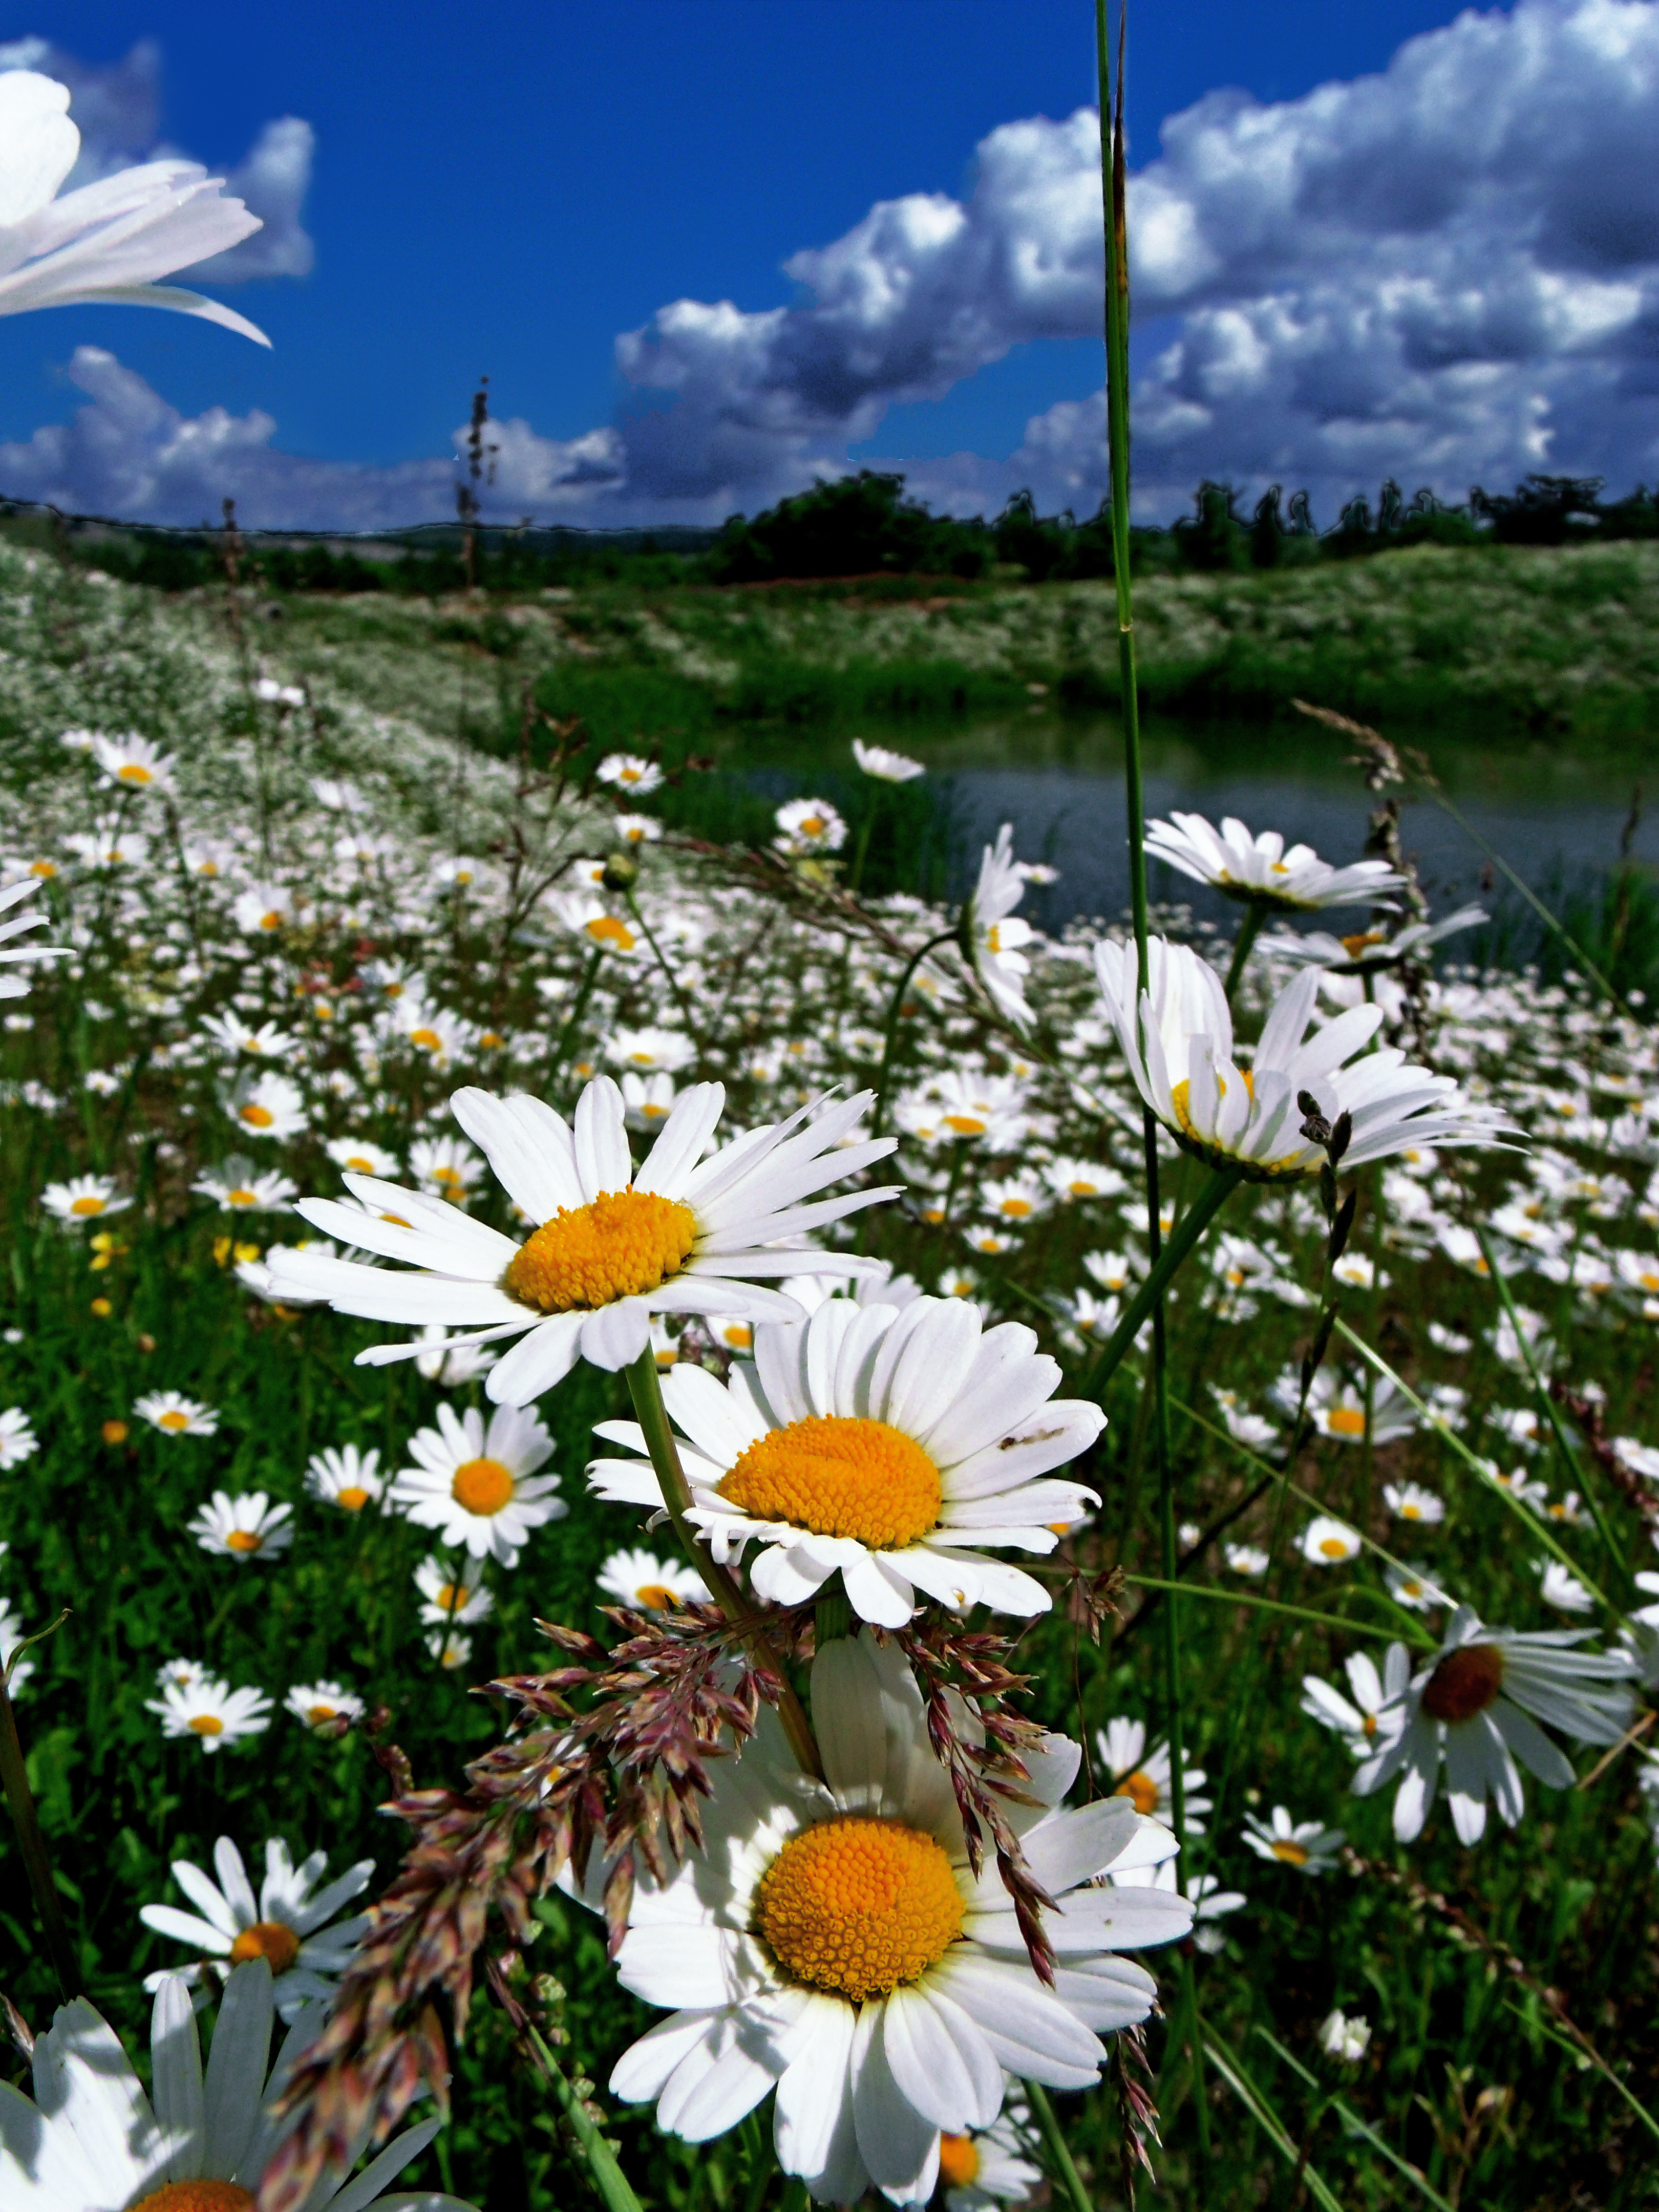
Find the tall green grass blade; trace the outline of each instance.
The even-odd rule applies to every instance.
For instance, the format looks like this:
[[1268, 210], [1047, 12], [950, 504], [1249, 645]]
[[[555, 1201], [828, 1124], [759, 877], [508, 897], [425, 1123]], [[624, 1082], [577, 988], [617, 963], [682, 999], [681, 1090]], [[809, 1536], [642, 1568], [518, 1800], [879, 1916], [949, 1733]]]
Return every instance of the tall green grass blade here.
[[1299, 2148], [1263, 2091], [1247, 2073], [1239, 2059], [1211, 2032], [1205, 2034], [1204, 2050], [1212, 2065], [1237, 2095], [1285, 2160], [1297, 2169], [1310, 2195], [1327, 2212], [1345, 2212], [1341, 2203]]
[[[1331, 2098], [1331, 2108], [1346, 2130], [1363, 2139], [1413, 2184], [1415, 2189], [1437, 2212], [1455, 2212], [1455, 2209], [1431, 2186], [1421, 2170], [1402, 2157], [1340, 2096]], [[1317, 2090], [1322, 2087], [1316, 2076], [1303, 2065], [1266, 2029], [1257, 2025], [1254, 2031], [1274, 2052], [1279, 2058], [1310, 2087]]]

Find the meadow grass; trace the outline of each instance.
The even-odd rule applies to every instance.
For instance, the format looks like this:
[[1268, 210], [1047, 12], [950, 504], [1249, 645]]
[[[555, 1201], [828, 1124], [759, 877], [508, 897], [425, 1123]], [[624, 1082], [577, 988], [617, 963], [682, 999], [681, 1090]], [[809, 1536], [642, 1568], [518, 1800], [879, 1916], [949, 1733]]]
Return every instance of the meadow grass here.
[[[3, 1037], [0, 1394], [38, 1443], [0, 1451], [0, 1583], [15, 1637], [67, 1613], [16, 1694], [32, 1782], [82, 1976], [131, 2049], [143, 2039], [142, 1975], [187, 1955], [137, 1919], [228, 1834], [252, 1864], [270, 1836], [393, 1873], [402, 1833], [378, 1815], [393, 1742], [422, 1786], [453, 1786], [507, 1719], [475, 1686], [549, 1663], [538, 1619], [603, 1633], [597, 1577], [620, 1546], [666, 1542], [584, 1491], [593, 1422], [627, 1411], [623, 1380], [585, 1365], [540, 1401], [568, 1511], [483, 1574], [494, 1609], [441, 1663], [411, 1577], [433, 1540], [394, 1510], [341, 1510], [307, 1492], [307, 1462], [323, 1447], [376, 1449], [389, 1475], [441, 1404], [484, 1406], [481, 1382], [351, 1364], [385, 1329], [261, 1296], [265, 1255], [307, 1232], [282, 1200], [243, 1212], [192, 1188], [234, 1157], [309, 1195], [338, 1189], [329, 1141], [366, 1139], [428, 1189], [511, 1225], [446, 1110], [459, 1085], [533, 1091], [566, 1110], [592, 1070], [650, 1074], [653, 1055], [725, 1082], [737, 1128], [875, 1076], [903, 954], [948, 925], [923, 848], [933, 817], [917, 787], [863, 783], [869, 897], [844, 898], [863, 817], [829, 866], [696, 850], [771, 836], [766, 794], [715, 778], [666, 785], [635, 803], [669, 834], [631, 847], [635, 905], [592, 875], [618, 844], [613, 787], [589, 771], [642, 728], [695, 752], [741, 689], [730, 600], [517, 611], [514, 653], [434, 630], [488, 610], [307, 609], [261, 629], [251, 605], [89, 582], [15, 551], [0, 554], [0, 738], [6, 875], [46, 867], [47, 939], [74, 948], [9, 1009]], [[1629, 1625], [1650, 1561], [1659, 1066], [1652, 1030], [1575, 981], [1442, 968], [1436, 988], [1389, 1002], [1401, 1034], [1525, 1131], [1523, 1149], [1366, 1170], [1340, 1314], [1429, 1409], [1380, 1435], [1385, 1392], [1339, 1335], [1310, 1435], [1291, 1418], [1324, 1277], [1325, 1218], [1302, 1187], [1241, 1191], [1170, 1297], [1167, 1379], [1173, 1563], [1159, 1530], [1156, 1410], [1139, 1351], [1106, 1386], [1107, 1429], [1079, 1467], [1103, 1501], [1053, 1559], [1056, 1605], [1018, 1638], [1032, 1713], [1089, 1747], [1083, 1794], [1127, 1786], [1097, 1737], [1115, 1717], [1168, 1733], [1171, 1618], [1189, 1777], [1187, 1866], [1238, 1899], [1185, 1959], [1149, 1951], [1165, 2013], [1149, 2029], [1158, 2194], [1179, 2203], [1638, 2205], [1653, 2198], [1656, 1772], [1642, 1747], [1576, 1754], [1580, 1787], [1528, 1790], [1525, 1820], [1465, 1849], [1438, 1809], [1418, 1841], [1395, 1842], [1388, 1796], [1353, 1798], [1350, 1749], [1302, 1709], [1304, 1674], [1344, 1681], [1349, 1656], [1433, 1649], [1449, 1608], [1392, 1595], [1390, 1557], [1498, 1623], [1631, 1635], [1651, 1680], [1651, 1632]], [[1014, 1034], [942, 946], [900, 1006], [887, 1088], [906, 1198], [859, 1218], [860, 1246], [921, 1285], [1029, 1326], [1081, 1389], [1150, 1257], [1140, 1108], [1100, 1005], [1082, 924], [1035, 950], [1030, 1033]], [[618, 1990], [594, 1916], [556, 1892], [538, 1900], [538, 2014], [645, 2205], [691, 2212], [788, 2202], [760, 2124], [689, 2146], [604, 2091], [611, 2063], [657, 2015]], [[501, 2008], [483, 1999], [456, 2056], [455, 2116], [416, 2173], [495, 2212], [587, 2202], [588, 2173]], [[1054, 600], [1013, 593], [870, 611], [861, 668], [951, 662], [923, 626], [949, 623], [963, 665], [1021, 685], [1066, 665], [1053, 624], [1116, 644], [1108, 599], [1069, 586]], [[212, 1754], [160, 1731], [155, 1670], [183, 1656], [274, 1700], [266, 1729]], [[1124, 2100], [1113, 2072], [1098, 2091], [1054, 2098], [1057, 2124], [1089, 2202], [1121, 2202]], [[266, 1559], [204, 1550], [186, 1525], [216, 1487], [290, 1504], [294, 1543]], [[1592, 1399], [1610, 1455], [1553, 1435], [1474, 1235], [1486, 1233], [1544, 1372]], [[58, 1994], [9, 1847], [0, 1985], [38, 2028]], [[1319, 1873], [1247, 1847], [1243, 1824], [1278, 1807], [1345, 1834], [1358, 1856]], [[832, 668], [845, 606], [787, 608], [737, 609], [793, 666]], [[173, 791], [121, 788], [61, 737], [136, 729], [173, 757]], [[373, 1724], [322, 1737], [283, 1708], [292, 1687], [329, 1680], [362, 1698]], [[136, 1410], [156, 1389], [210, 1407], [214, 1434], [167, 1433]], [[266, 1136], [242, 1110], [272, 1073], [297, 1088], [292, 1132]], [[1316, 1511], [1359, 1532], [1358, 1556], [1330, 1565], [1299, 1548]], [[664, 954], [605, 952], [592, 913], [643, 917]], [[660, 1354], [726, 1369], [733, 1346], [716, 1328], [664, 1340]], [[1334, 2007], [1369, 2021], [1369, 2048], [1344, 2064], [1318, 2039]], [[104, 1178], [100, 1209], [59, 1218], [43, 1194], [76, 1176]], [[1190, 1206], [1203, 1173], [1159, 1137], [1165, 1200]], [[1285, 971], [1258, 951], [1239, 997], [1247, 1031]], [[811, 716], [824, 767], [854, 791], [836, 711]], [[269, 1058], [204, 1026], [214, 1016], [288, 1033]], [[1084, 1593], [1117, 1567], [1130, 1577], [1094, 1640]], [[1273, 579], [1220, 580], [1242, 606], [1272, 606]], [[1151, 589], [1136, 599], [1153, 669], [1164, 618]], [[1401, 1510], [1411, 1482], [1445, 1509], [1437, 1522]], [[1564, 1553], [1583, 1587], [1541, 1582]], [[1173, 910], [1151, 924], [1214, 943]]]

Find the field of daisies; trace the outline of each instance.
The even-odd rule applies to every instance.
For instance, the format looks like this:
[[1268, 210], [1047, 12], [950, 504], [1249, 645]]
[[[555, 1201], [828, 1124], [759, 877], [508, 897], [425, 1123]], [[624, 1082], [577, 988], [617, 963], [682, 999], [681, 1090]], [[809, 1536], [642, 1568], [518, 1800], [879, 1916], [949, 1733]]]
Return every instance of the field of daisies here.
[[1558, 988], [1457, 964], [1472, 913], [1431, 913], [1398, 847], [1388, 745], [1357, 732], [1352, 852], [1286, 851], [1268, 823], [1152, 823], [1150, 850], [1236, 902], [1233, 937], [1154, 912], [1145, 955], [1115, 915], [1045, 939], [1020, 917], [1033, 874], [1004, 834], [958, 912], [875, 880], [872, 833], [926, 795], [927, 740], [848, 749], [862, 812], [791, 801], [764, 848], [719, 848], [664, 830], [661, 802], [690, 774], [671, 741], [621, 753], [526, 707], [517, 752], [496, 757], [422, 722], [412, 672], [396, 715], [292, 668], [234, 588], [177, 623], [151, 595], [0, 548], [4, 1271], [0, 1279], [0, 1650], [9, 1661], [0, 1979], [9, 2029], [0, 2114], [8, 2209], [698, 2208], [842, 2205], [1641, 2205], [1656, 2172], [1659, 1428], [1659, 1075], [1651, 1024], [1587, 974]]

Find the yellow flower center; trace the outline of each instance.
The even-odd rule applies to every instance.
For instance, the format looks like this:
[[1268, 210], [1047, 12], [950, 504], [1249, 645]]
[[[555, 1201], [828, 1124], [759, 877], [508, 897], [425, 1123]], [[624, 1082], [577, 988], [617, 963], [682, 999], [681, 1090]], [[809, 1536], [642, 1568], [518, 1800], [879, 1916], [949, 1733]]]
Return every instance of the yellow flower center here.
[[464, 1176], [460, 1170], [450, 1165], [437, 1165], [431, 1170], [431, 1181], [447, 1187], [464, 1186]]
[[441, 1048], [441, 1038], [436, 1031], [428, 1027], [421, 1027], [410, 1032], [410, 1040], [411, 1043], [425, 1050], [436, 1051]]
[[[1375, 1735], [1378, 1723], [1375, 1714], [1368, 1713], [1362, 1719], [1362, 1732], [1368, 1740]], [[1402, 1591], [1407, 1595], [1416, 1595], [1420, 1586], [1409, 1583], [1401, 1584]]]
[[170, 2182], [140, 2201], [132, 2212], [250, 2212], [255, 2200], [250, 2191], [239, 2184], [222, 2180], [201, 2179]]
[[191, 1717], [187, 1723], [191, 1729], [204, 1737], [216, 1737], [223, 1733], [224, 1724], [222, 1719], [216, 1715], [205, 1713]]
[[1501, 1649], [1494, 1644], [1466, 1644], [1447, 1654], [1437, 1664], [1423, 1692], [1422, 1710], [1434, 1719], [1451, 1723], [1468, 1721], [1492, 1704], [1502, 1691], [1505, 1664]]
[[1077, 1197], [1095, 1195], [1097, 1186], [1091, 1182], [1081, 1180], [1073, 1180], [1067, 1186], [1069, 1194]]
[[1328, 1536], [1320, 1540], [1318, 1549], [1323, 1556], [1334, 1559], [1340, 1559], [1347, 1556], [1348, 1546], [1342, 1538]]
[[593, 918], [586, 924], [586, 932], [599, 944], [610, 945], [621, 951], [632, 951], [635, 944], [634, 934], [621, 919], [613, 915], [603, 915]]
[[1401, 1507], [1401, 1517], [1411, 1520], [1418, 1520], [1422, 1517], [1420, 1507], [1414, 1502], [1407, 1501]]
[[1357, 958], [1369, 948], [1383, 941], [1383, 933], [1374, 930], [1345, 935], [1340, 941], [1351, 958]]
[[635, 1603], [647, 1608], [659, 1610], [667, 1608], [675, 1603], [674, 1595], [665, 1584], [651, 1583], [641, 1587], [635, 1593]]
[[258, 1128], [267, 1128], [273, 1126], [275, 1117], [270, 1109], [260, 1103], [250, 1102], [240, 1108], [240, 1115], [249, 1126]]
[[54, 864], [47, 860], [38, 860], [30, 866], [28, 872], [30, 875], [46, 879], [52, 878], [57, 875], [58, 870]]
[[372, 1175], [376, 1172], [374, 1162], [363, 1155], [354, 1155], [348, 1158], [344, 1164], [348, 1170], [358, 1173]]
[[258, 1206], [257, 1193], [245, 1188], [238, 1188], [227, 1193], [227, 1203], [232, 1206], [248, 1207]]
[[335, 1502], [343, 1509], [354, 1513], [361, 1510], [369, 1501], [369, 1492], [361, 1485], [346, 1485], [337, 1492]]
[[500, 1462], [485, 1456], [465, 1462], [457, 1468], [452, 1480], [452, 1494], [456, 1502], [470, 1513], [489, 1517], [502, 1510], [514, 1496], [514, 1479], [510, 1470]]
[[1006, 1218], [1021, 1218], [1030, 1216], [1034, 1210], [1030, 1202], [1025, 1199], [1016, 1197], [1006, 1197], [1000, 1201], [1000, 1211]]
[[189, 1415], [175, 1409], [167, 1409], [158, 1417], [156, 1425], [172, 1434], [185, 1431], [189, 1425]]
[[307, 1723], [314, 1728], [320, 1728], [337, 1717], [337, 1709], [325, 1704], [313, 1704], [307, 1709]]
[[631, 766], [623, 768], [618, 771], [617, 781], [623, 784], [630, 786], [641, 781], [642, 771]]
[[102, 1439], [106, 1445], [118, 1445], [126, 1440], [130, 1432], [128, 1423], [118, 1419], [112, 1419], [103, 1423], [101, 1431]]
[[1287, 1865], [1299, 1867], [1305, 1865], [1310, 1856], [1308, 1850], [1301, 1844], [1286, 1838], [1279, 1838], [1273, 1841], [1271, 1847], [1273, 1856]]
[[502, 1285], [509, 1296], [544, 1313], [598, 1309], [621, 1299], [648, 1293], [680, 1272], [695, 1243], [698, 1226], [690, 1207], [654, 1194], [629, 1189], [602, 1194], [581, 1208], [563, 1209], [533, 1233], [507, 1268]]
[[274, 1976], [286, 1973], [296, 1961], [301, 1946], [299, 1936], [288, 1925], [276, 1921], [260, 1921], [240, 1931], [232, 1944], [229, 1956], [233, 1964], [240, 1964], [263, 1958], [268, 1960]]
[[718, 1494], [756, 1521], [787, 1522], [817, 1534], [853, 1538], [875, 1551], [902, 1550], [935, 1527], [942, 1502], [940, 1475], [933, 1462], [912, 1439], [883, 1422], [859, 1418], [811, 1416], [772, 1431], [748, 1447], [717, 1486]]
[[233, 1528], [227, 1535], [225, 1540], [228, 1549], [240, 1553], [251, 1554], [262, 1548], [263, 1538], [259, 1534], [252, 1530]]
[[977, 2179], [980, 2162], [977, 2148], [970, 2138], [964, 2136], [943, 2135], [939, 2145], [939, 2179], [947, 2189], [970, 2187]]
[[106, 1200], [101, 1197], [94, 1195], [84, 1195], [72, 1200], [69, 1210], [71, 1214], [84, 1218], [95, 1216], [104, 1210]]
[[982, 1135], [985, 1132], [987, 1125], [982, 1119], [969, 1115], [947, 1115], [942, 1117], [945, 1126], [954, 1133], [962, 1135]]
[[283, 918], [279, 911], [271, 908], [260, 917], [258, 927], [263, 930], [274, 931], [281, 927]]
[[726, 1324], [720, 1331], [720, 1339], [728, 1348], [738, 1351], [746, 1350], [751, 1348], [753, 1339], [752, 1327], [749, 1323], [741, 1322]]
[[1327, 1425], [1332, 1433], [1350, 1437], [1363, 1437], [1365, 1427], [1365, 1416], [1363, 1408], [1338, 1406], [1329, 1409], [1327, 1417]]
[[127, 784], [137, 786], [148, 785], [153, 779], [151, 771], [141, 764], [134, 762], [124, 763], [117, 771], [117, 779]]
[[787, 1843], [762, 1879], [756, 1893], [756, 1926], [784, 1972], [797, 1982], [837, 1992], [857, 2004], [919, 1979], [944, 1954], [961, 1932], [965, 1906], [946, 1853], [933, 1838], [892, 1821], [848, 1817], [812, 1826]]
[[1136, 1770], [1123, 1779], [1112, 1794], [1130, 1798], [1137, 1813], [1149, 1816], [1156, 1812], [1159, 1794], [1157, 1783], [1145, 1771]]

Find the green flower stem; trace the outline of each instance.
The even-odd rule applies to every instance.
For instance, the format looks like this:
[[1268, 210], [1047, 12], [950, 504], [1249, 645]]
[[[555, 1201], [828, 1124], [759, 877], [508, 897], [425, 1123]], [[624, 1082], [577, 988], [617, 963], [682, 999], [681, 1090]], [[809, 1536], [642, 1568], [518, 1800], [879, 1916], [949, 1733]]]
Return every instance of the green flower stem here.
[[66, 2002], [82, 1993], [82, 1984], [74, 1948], [62, 1914], [49, 1856], [29, 1784], [14, 1708], [4, 1676], [0, 1674], [0, 1781], [15, 1823], [19, 1847], [63, 1998]]
[[819, 1596], [815, 1606], [815, 1649], [820, 1651], [831, 1641], [852, 1637], [854, 1632], [850, 1604], [842, 1588]]
[[527, 2026], [524, 2033], [576, 2142], [596, 2192], [608, 2212], [643, 2212], [639, 2199], [632, 2190], [610, 2145], [581, 2100], [578, 2097], [544, 2039], [533, 2027]]
[[[709, 1547], [702, 1543], [686, 1517], [691, 1497], [662, 1395], [654, 1352], [649, 1346], [624, 1371], [665, 1507], [684, 1554], [703, 1579], [729, 1621], [736, 1625], [755, 1619], [755, 1610], [730, 1571], [714, 1559]], [[751, 1651], [767, 1672], [780, 1675], [783, 1685], [777, 1711], [791, 1747], [803, 1771], [822, 1780], [823, 1771], [817, 1747], [799, 1696], [781, 1672], [775, 1656], [757, 1628], [748, 1638]]]
[[927, 955], [943, 945], [957, 941], [957, 931], [954, 928], [940, 933], [922, 945], [908, 960], [890, 999], [884, 1033], [883, 1054], [876, 1085], [876, 1097], [871, 1127], [872, 1138], [881, 1136], [888, 1103], [890, 1074], [904, 1000], [915, 974]]
[[1243, 977], [1249, 953], [1266, 918], [1266, 910], [1258, 902], [1251, 901], [1246, 904], [1243, 921], [1234, 946], [1224, 984], [1224, 995], [1231, 1009], [1237, 989]]
[[655, 933], [645, 919], [634, 890], [630, 888], [625, 895], [629, 909], [650, 948], [679, 1010], [688, 1033], [702, 1050], [698, 1026], [689, 1000], [676, 973], [665, 957]]
[[1430, 1429], [1476, 1473], [1485, 1487], [1500, 1496], [1526, 1527], [1532, 1540], [1540, 1543], [1587, 1588], [1595, 1601], [1621, 1622], [1626, 1617], [1555, 1539], [1550, 1531], [1521, 1499], [1492, 1478], [1479, 1459], [1440, 1417], [1411, 1389], [1384, 1358], [1339, 1318], [1334, 1329], [1379, 1376], [1390, 1381], [1425, 1420]]
[[558, 1081], [564, 1067], [568, 1048], [573, 1042], [589, 1000], [604, 954], [603, 948], [596, 945], [592, 954], [571, 1010], [560, 1030], [550, 1058], [547, 1087], [551, 1090]]
[[1328, 1627], [1338, 1627], [1351, 1634], [1384, 1643], [1399, 1640], [1397, 1632], [1392, 1628], [1376, 1627], [1352, 1620], [1332, 1611], [1310, 1608], [1186, 1580], [1170, 1580], [1127, 1572], [1123, 1578], [1127, 1584], [1298, 1619]]
[[1075, 2166], [1051, 2100], [1044, 2087], [1028, 2078], [1022, 2083], [1031, 2111], [1037, 2122], [1044, 2146], [1054, 2168], [1053, 2179], [1057, 2181], [1073, 2212], [1095, 2212], [1095, 2205]]
[[[1177, 1270], [1202, 1238], [1219, 1209], [1243, 1178], [1242, 1170], [1217, 1170], [1176, 1225], [1081, 1388], [1084, 1395], [1097, 1399], [1133, 1346], [1139, 1330]], [[1158, 1216], [1154, 1210], [1150, 1218], [1155, 1224]]]
[[1475, 1232], [1487, 1270], [1514, 1334], [1540, 1407], [1550, 1425], [1570, 1481], [1579, 1481], [1608, 1559], [1616, 1576], [1627, 1572], [1627, 1562], [1620, 1551], [1588, 1472], [1581, 1466], [1559, 1407], [1539, 1369], [1522, 1328], [1506, 1279], [1498, 1264], [1497, 1256], [1483, 1230]]

